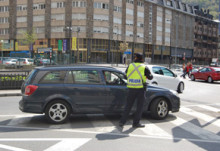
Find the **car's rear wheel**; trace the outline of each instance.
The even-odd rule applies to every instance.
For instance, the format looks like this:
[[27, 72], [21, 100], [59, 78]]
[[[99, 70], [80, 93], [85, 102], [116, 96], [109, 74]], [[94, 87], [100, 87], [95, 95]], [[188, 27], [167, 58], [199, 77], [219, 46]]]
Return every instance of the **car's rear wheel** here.
[[209, 83], [212, 83], [213, 81], [212, 77], [209, 76], [207, 80]]
[[160, 120], [165, 119], [167, 117], [169, 110], [169, 106], [167, 100], [164, 98], [158, 98], [154, 99], [150, 107], [151, 116], [155, 119]]
[[177, 92], [179, 93], [183, 93], [184, 87], [184, 83], [182, 82], [180, 82], [178, 86]]
[[194, 75], [190, 75], [192, 76], [190, 77], [192, 81], [195, 81], [195, 76]]
[[70, 113], [70, 109], [69, 105], [65, 102], [61, 100], [57, 100], [55, 101], [54, 101], [48, 104], [45, 111], [46, 118], [50, 121], [49, 122], [53, 123], [58, 124], [66, 122], [66, 121], [69, 117]]

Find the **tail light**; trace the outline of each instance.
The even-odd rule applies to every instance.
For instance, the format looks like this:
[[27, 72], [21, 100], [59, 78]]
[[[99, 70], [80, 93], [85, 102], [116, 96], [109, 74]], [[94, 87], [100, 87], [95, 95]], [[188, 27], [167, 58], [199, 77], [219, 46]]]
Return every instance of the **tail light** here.
[[28, 63], [24, 61], [23, 63], [25, 64]]
[[26, 85], [25, 91], [25, 95], [30, 96], [31, 95], [37, 90], [38, 86], [34, 85], [28, 85], [27, 87]]

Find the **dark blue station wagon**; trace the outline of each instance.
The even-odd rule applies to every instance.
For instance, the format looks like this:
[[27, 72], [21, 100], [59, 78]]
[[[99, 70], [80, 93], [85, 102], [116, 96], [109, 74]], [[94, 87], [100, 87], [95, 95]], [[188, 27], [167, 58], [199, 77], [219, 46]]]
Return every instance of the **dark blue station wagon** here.
[[[22, 99], [19, 103], [20, 110], [24, 112], [45, 114], [48, 120], [53, 123], [65, 123], [71, 114], [95, 114], [99, 113], [108, 114], [120, 114], [124, 109], [127, 97], [128, 89], [126, 86], [126, 77], [124, 73], [114, 68], [108, 67], [92, 66], [86, 65], [88, 66], [72, 66], [42, 67], [38, 67], [32, 70], [32, 71], [22, 86]], [[180, 105], [180, 99], [173, 91], [155, 86], [148, 86], [146, 93], [146, 99], [144, 107], [144, 111], [146, 112], [150, 111], [151, 115], [154, 119], [163, 119], [167, 117], [169, 111], [175, 112], [179, 111]], [[133, 109], [134, 112], [135, 107]]]

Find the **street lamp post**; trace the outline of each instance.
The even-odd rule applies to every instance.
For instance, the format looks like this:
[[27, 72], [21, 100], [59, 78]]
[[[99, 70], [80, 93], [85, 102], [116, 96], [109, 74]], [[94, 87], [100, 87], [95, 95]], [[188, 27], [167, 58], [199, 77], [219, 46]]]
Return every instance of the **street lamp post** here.
[[[69, 49], [67, 50], [67, 54], [70, 54], [71, 50], [71, 39], [72, 31], [72, 27], [66, 26], [68, 27], [63, 28], [65, 29], [63, 30], [68, 32], [68, 36], [69, 46], [68, 44]], [[69, 62], [70, 56], [68, 56], [69, 57], [68, 60], [68, 64]]]

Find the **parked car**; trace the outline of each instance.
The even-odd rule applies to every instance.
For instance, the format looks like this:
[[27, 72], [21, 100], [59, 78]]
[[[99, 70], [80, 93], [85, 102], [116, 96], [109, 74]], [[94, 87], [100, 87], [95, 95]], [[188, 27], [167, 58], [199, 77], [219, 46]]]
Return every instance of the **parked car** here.
[[197, 79], [204, 80], [210, 83], [214, 82], [212, 81], [216, 81], [220, 80], [220, 67], [203, 67], [203, 68], [197, 71], [191, 73], [191, 80], [194, 81]]
[[4, 64], [6, 67], [10, 67], [15, 68], [17, 60], [18, 59], [9, 59], [5, 61]]
[[33, 65], [34, 61], [33, 59], [27, 58], [19, 58], [16, 63], [17, 68], [18, 67], [22, 67], [26, 65]]
[[[120, 114], [124, 109], [128, 93], [128, 89], [126, 86], [126, 77], [124, 73], [113, 68], [107, 67], [87, 66], [51, 67], [47, 67], [36, 67], [32, 71], [23, 84], [21, 88], [22, 94], [22, 98], [19, 104], [20, 110], [24, 112], [45, 114], [48, 120], [53, 123], [64, 123], [71, 114], [95, 114], [99, 113], [108, 114]], [[154, 86], [149, 86], [146, 92], [146, 98], [144, 108], [144, 112], [150, 111], [152, 117], [160, 120], [166, 118], [169, 111], [178, 112], [180, 107], [180, 99], [175, 91], [170, 90]], [[131, 110], [135, 111], [134, 108]]]
[[169, 69], [165, 67], [157, 65], [147, 65], [147, 66], [153, 75], [154, 78], [152, 80], [148, 80], [149, 84], [153, 84], [156, 85], [170, 89], [177, 91], [178, 93], [182, 93], [184, 89], [184, 84], [183, 80], [172, 71]]
[[6, 60], [10, 59], [10, 57], [0, 57], [0, 64], [4, 64]]
[[36, 61], [36, 65], [40, 66], [45, 65], [55, 65], [54, 61], [49, 59], [39, 59]]

